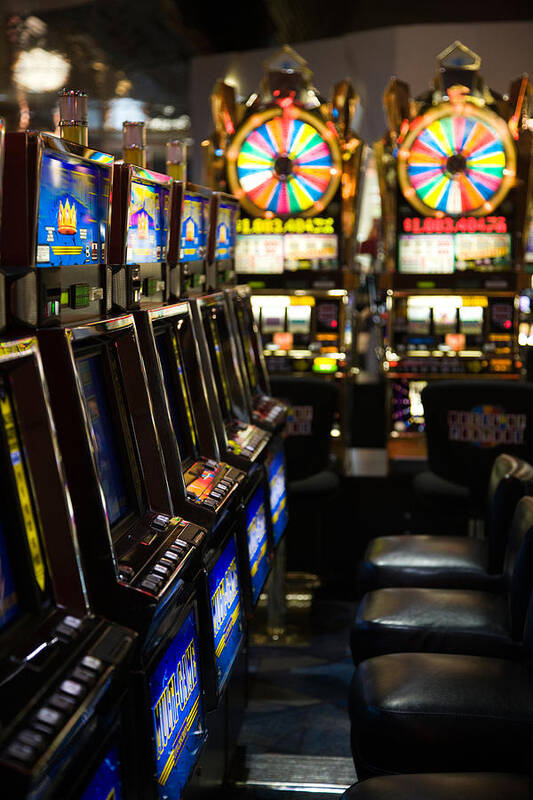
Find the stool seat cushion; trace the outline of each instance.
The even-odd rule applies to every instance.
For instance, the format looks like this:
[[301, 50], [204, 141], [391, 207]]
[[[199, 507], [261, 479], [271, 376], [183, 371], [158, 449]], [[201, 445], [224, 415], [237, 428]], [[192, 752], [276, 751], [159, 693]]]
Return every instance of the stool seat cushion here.
[[352, 749], [358, 777], [386, 773], [420, 771], [421, 766], [429, 772], [478, 771], [494, 770], [527, 774], [531, 767], [531, 749], [533, 738], [533, 675], [524, 662], [468, 655], [416, 653], [388, 654], [364, 661], [355, 672], [350, 689], [349, 707], [352, 724]]
[[457, 536], [402, 535], [378, 537], [370, 541], [359, 569], [358, 584], [361, 593], [383, 587], [468, 588], [482, 590], [497, 590], [500, 586], [500, 577], [488, 574], [488, 549], [486, 541]]
[[464, 773], [444, 774], [399, 775], [376, 777], [356, 784], [348, 789], [342, 797], [342, 800], [501, 800], [505, 798], [516, 800], [533, 800], [533, 780], [526, 776], [497, 773], [480, 773], [474, 774]]
[[297, 480], [291, 481], [288, 486], [289, 495], [321, 495], [330, 493], [335, 491], [339, 488], [340, 480], [338, 474], [330, 470], [323, 470], [308, 477]]
[[447, 513], [462, 514], [468, 514], [470, 509], [470, 494], [468, 488], [445, 479], [430, 470], [425, 470], [414, 476], [413, 485], [415, 496], [419, 505], [431, 511], [435, 511], [437, 507], [441, 509], [444, 504]]
[[510, 630], [507, 595], [468, 590], [389, 588], [368, 593], [360, 602], [351, 631], [351, 648], [355, 663], [384, 653], [420, 652], [451, 653], [511, 657], [522, 654], [521, 643], [513, 641]]

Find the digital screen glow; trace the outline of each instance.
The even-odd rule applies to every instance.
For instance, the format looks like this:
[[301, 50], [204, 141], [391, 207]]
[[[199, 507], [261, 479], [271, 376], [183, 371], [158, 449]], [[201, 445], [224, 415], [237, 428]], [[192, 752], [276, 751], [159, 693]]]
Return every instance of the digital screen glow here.
[[168, 223], [168, 212], [169, 192], [168, 188], [154, 183], [150, 183], [132, 178], [128, 217], [127, 252], [126, 260], [127, 264], [147, 263], [157, 263], [165, 260]]
[[206, 254], [209, 199], [193, 192], [187, 191], [184, 196], [181, 228], [180, 247], [180, 261], [185, 262], [204, 260]]
[[17, 615], [19, 611], [18, 599], [11, 566], [4, 536], [4, 529], [0, 522], [0, 631], [8, 625]]
[[285, 467], [282, 446], [280, 446], [271, 459], [268, 465], [268, 476], [269, 484], [271, 513], [274, 545], [277, 546], [286, 528], [288, 521], [288, 513], [286, 487]]
[[158, 790], [160, 800], [168, 798], [180, 798], [206, 737], [203, 711], [201, 682], [198, 659], [199, 648], [194, 614], [192, 610], [149, 678], [149, 689], [153, 723], [156, 755]]
[[511, 265], [512, 243], [510, 233], [456, 233], [454, 234], [404, 234], [399, 236], [399, 271], [405, 273], [427, 273], [431, 274], [452, 273], [456, 271], [509, 269]]
[[209, 593], [211, 607], [214, 637], [214, 645], [217, 670], [217, 681], [219, 692], [223, 689], [227, 681], [243, 640], [244, 632], [244, 626], [241, 602], [235, 539], [231, 537], [227, 545], [208, 575]]
[[216, 233], [215, 260], [220, 260], [232, 258], [235, 252], [236, 226], [237, 207], [233, 203], [225, 202], [221, 200], [218, 207]]
[[246, 507], [246, 528], [253, 604], [256, 604], [269, 573], [267, 525], [264, 488], [260, 485]]
[[121, 778], [120, 758], [117, 746], [113, 745], [109, 750], [94, 774], [92, 778], [81, 796], [80, 800], [123, 800], [124, 795]]
[[421, 396], [423, 390], [427, 384], [427, 381], [407, 380], [393, 381], [392, 390], [393, 391], [392, 400], [393, 427], [395, 431], [400, 433], [413, 432], [423, 432], [425, 425], [423, 414], [424, 413]]
[[78, 266], [103, 262], [106, 231], [109, 183], [101, 168], [95, 163], [76, 161], [68, 157], [46, 152], [42, 156], [37, 233], [36, 266], [41, 267]]
[[96, 356], [78, 359], [78, 370], [90, 422], [93, 432], [96, 451], [96, 460], [100, 479], [103, 489], [108, 517], [111, 525], [119, 521], [130, 509], [123, 480], [119, 457], [119, 450], [110, 413], [102, 371], [101, 356]]

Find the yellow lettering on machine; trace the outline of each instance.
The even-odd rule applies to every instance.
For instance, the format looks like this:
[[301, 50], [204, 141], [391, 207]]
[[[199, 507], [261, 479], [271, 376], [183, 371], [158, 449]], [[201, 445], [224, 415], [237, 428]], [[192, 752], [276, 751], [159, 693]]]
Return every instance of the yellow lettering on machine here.
[[22, 461], [20, 445], [17, 434], [11, 403], [6, 395], [4, 398], [0, 398], [0, 409], [5, 429], [13, 472], [18, 492], [21, 509], [35, 577], [41, 590], [45, 590], [45, 569], [34, 512], [32, 506], [29, 489]]

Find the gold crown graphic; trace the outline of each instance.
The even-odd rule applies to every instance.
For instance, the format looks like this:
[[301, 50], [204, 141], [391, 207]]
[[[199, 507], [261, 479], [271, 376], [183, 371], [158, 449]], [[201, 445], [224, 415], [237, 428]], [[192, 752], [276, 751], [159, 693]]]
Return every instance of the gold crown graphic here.
[[195, 230], [194, 223], [192, 219], [189, 219], [186, 224], [185, 231], [185, 237], [187, 241], [192, 241], [194, 240], [194, 236]]
[[77, 231], [77, 220], [76, 207], [74, 202], [70, 205], [67, 197], [66, 199], [64, 207], [61, 201], [58, 212], [57, 229], [60, 234], [67, 234], [74, 235]]
[[137, 233], [139, 239], [147, 239], [149, 235], [149, 218], [147, 214], [142, 212], [138, 214], [137, 223]]

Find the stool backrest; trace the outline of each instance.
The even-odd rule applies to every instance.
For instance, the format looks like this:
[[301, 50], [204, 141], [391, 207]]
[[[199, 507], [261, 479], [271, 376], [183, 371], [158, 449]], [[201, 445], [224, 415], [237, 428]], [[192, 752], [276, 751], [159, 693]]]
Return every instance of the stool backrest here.
[[287, 469], [287, 478], [289, 482], [305, 478], [324, 470], [329, 466], [331, 438], [330, 434], [339, 404], [339, 390], [334, 382], [323, 378], [303, 376], [288, 376], [280, 377], [271, 375], [271, 384], [273, 395], [287, 402], [290, 408], [285, 434], [285, 454]]
[[514, 512], [521, 497], [533, 494], [533, 466], [518, 458], [505, 453], [497, 456], [493, 465], [489, 481], [487, 504], [488, 509], [486, 526], [488, 543], [488, 568], [490, 573], [497, 574], [502, 572], [505, 550], [509, 531]]
[[431, 470], [441, 477], [469, 488], [473, 501], [481, 505], [485, 503], [491, 467], [498, 454], [505, 452], [528, 461], [533, 460], [533, 385], [509, 380], [489, 381], [457, 381], [434, 381], [424, 388], [422, 395], [424, 410], [429, 463]]
[[522, 638], [527, 611], [533, 587], [533, 497], [522, 497], [519, 502], [514, 513], [505, 554], [503, 573], [504, 583], [508, 592], [508, 596], [511, 630], [513, 638], [518, 639]]

